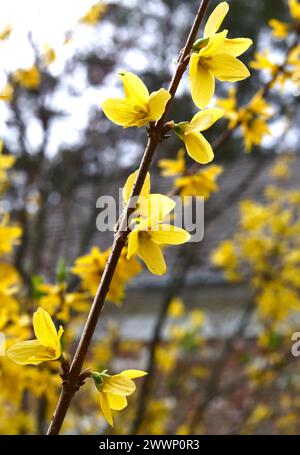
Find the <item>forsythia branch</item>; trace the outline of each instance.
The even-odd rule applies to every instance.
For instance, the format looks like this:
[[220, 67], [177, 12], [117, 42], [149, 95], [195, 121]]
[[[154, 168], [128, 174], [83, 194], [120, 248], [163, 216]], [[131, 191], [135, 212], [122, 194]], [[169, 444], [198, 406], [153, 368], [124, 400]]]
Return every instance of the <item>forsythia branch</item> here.
[[64, 379], [59, 400], [50, 425], [47, 434], [52, 435], [59, 433], [70, 404], [74, 395], [82, 383], [81, 372], [84, 361], [108, 292], [119, 259], [129, 233], [127, 221], [133, 210], [132, 205], [132, 200], [141, 193], [142, 188], [150, 165], [159, 143], [163, 140], [166, 133], [164, 125], [165, 119], [180, 82], [189, 62], [190, 54], [193, 44], [196, 39], [199, 27], [209, 2], [209, 0], [202, 0], [185, 45], [179, 56], [177, 67], [169, 87], [170, 98], [166, 106], [164, 113], [160, 119], [148, 129], [148, 141], [128, 203], [125, 209], [117, 232], [116, 232], [111, 252], [104, 271], [81, 337], [76, 350], [71, 366], [67, 375], [64, 372]]

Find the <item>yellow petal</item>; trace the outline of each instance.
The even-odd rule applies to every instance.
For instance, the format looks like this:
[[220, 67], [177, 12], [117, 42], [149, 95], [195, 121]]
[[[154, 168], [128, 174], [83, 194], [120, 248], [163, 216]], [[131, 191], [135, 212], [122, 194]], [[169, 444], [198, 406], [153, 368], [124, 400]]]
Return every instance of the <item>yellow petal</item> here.
[[134, 126], [135, 123], [138, 122], [139, 117], [137, 116], [137, 112], [134, 108], [134, 105], [130, 101], [126, 99], [116, 98], [109, 98], [104, 101], [101, 106], [104, 113], [108, 118], [110, 120], [116, 124], [125, 127]]
[[151, 238], [155, 243], [163, 245], [164, 244], [171, 244], [176, 245], [181, 244], [187, 242], [190, 238], [190, 234], [185, 230], [181, 228], [172, 225], [164, 224], [160, 224], [158, 229], [151, 231]]
[[129, 259], [133, 256], [137, 254], [138, 249], [139, 245], [139, 232], [141, 232], [137, 229], [135, 229], [129, 234], [128, 238], [127, 257], [127, 259]]
[[112, 426], [113, 426], [113, 420], [111, 411], [108, 397], [107, 396], [105, 392], [100, 391], [100, 407], [103, 414], [103, 415], [108, 423]]
[[53, 352], [50, 351], [43, 345], [37, 340], [30, 340], [17, 343], [9, 348], [7, 352], [8, 357], [13, 361], [18, 364], [22, 365], [26, 365], [30, 364], [33, 365], [37, 365], [45, 361], [55, 360], [55, 356]]
[[198, 132], [203, 131], [207, 129], [211, 126], [220, 118], [224, 115], [224, 110], [219, 108], [210, 108], [212, 109], [207, 109], [203, 111], [199, 111], [192, 119], [185, 129], [185, 134], [188, 134], [192, 132]]
[[166, 266], [162, 252], [160, 246], [158, 245], [150, 239], [141, 239], [139, 247], [138, 253], [141, 258], [145, 263], [150, 272], [156, 275], [163, 275], [166, 271]]
[[113, 410], [115, 410], [119, 411], [124, 409], [127, 405], [127, 400], [125, 396], [118, 395], [116, 394], [112, 394], [108, 393], [107, 395], [109, 403], [110, 408]]
[[120, 374], [117, 374], [104, 379], [103, 392], [108, 393], [116, 394], [126, 396], [132, 394], [135, 390], [135, 385], [133, 381], [124, 375]]
[[[147, 227], [162, 221], [175, 207], [176, 203], [171, 199], [167, 196], [159, 194], [150, 194], [147, 198], [143, 198], [140, 200], [139, 209], [138, 209], [141, 216], [145, 218], [148, 218], [148, 222], [146, 224]], [[143, 229], [142, 225], [139, 230]]]
[[201, 133], [191, 133], [185, 136], [184, 135], [184, 140], [189, 156], [197, 162], [201, 164], [206, 164], [213, 160], [214, 156], [211, 146]]
[[133, 379], [137, 378], [142, 377], [148, 374], [147, 372], [141, 370], [131, 369], [127, 369], [129, 370], [124, 370], [120, 373], [123, 374], [131, 379]]
[[125, 95], [132, 103], [140, 105], [144, 105], [147, 103], [149, 95], [148, 89], [140, 78], [131, 72], [121, 71], [119, 75], [123, 84], [124, 88]]
[[199, 51], [199, 56], [202, 58], [209, 58], [215, 55], [220, 53], [220, 49], [221, 50], [228, 32], [229, 31], [225, 30], [222, 32], [218, 33], [214, 35], [209, 38], [208, 44]]
[[221, 54], [214, 56], [211, 60], [210, 67], [215, 77], [221, 81], [226, 81], [233, 82], [237, 81], [242, 80], [250, 76], [249, 70], [247, 68], [243, 63], [236, 58], [230, 55], [226, 54]]
[[193, 54], [190, 61], [190, 70], [191, 92], [192, 98], [195, 105], [202, 109], [205, 108], [210, 101], [214, 93], [215, 89], [215, 83], [213, 75], [209, 69], [201, 65], [198, 54]]
[[[124, 187], [123, 188], [122, 194], [123, 200], [127, 203], [129, 199], [131, 193], [136, 179], [137, 178], [138, 170], [137, 170], [128, 177]], [[140, 195], [145, 197], [149, 195], [151, 182], [150, 181], [150, 174], [148, 171], [140, 194]]]
[[220, 27], [224, 19], [228, 12], [229, 8], [229, 6], [227, 2], [220, 2], [214, 10], [209, 17], [206, 23], [204, 30], [204, 37], [207, 37], [212, 35], [216, 33]]
[[40, 308], [34, 313], [33, 318], [33, 326], [36, 337], [39, 342], [43, 345], [52, 349], [56, 350], [60, 344], [57, 332], [54, 324], [49, 314], [42, 307], [38, 307]]
[[162, 116], [165, 110], [166, 105], [169, 100], [171, 97], [170, 93], [166, 90], [165, 89], [161, 89], [159, 90], [154, 92], [150, 95], [148, 103], [149, 111], [148, 117], [150, 121], [155, 121], [159, 120]]
[[247, 38], [240, 38], [228, 39], [226, 38], [220, 50], [221, 55], [222, 54], [228, 54], [237, 57], [244, 53], [252, 44], [252, 40]]

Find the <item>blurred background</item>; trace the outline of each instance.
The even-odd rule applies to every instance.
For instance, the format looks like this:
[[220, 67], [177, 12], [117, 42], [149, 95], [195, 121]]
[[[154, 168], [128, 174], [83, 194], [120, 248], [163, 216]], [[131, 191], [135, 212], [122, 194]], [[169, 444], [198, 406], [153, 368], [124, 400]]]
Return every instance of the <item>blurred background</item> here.
[[[179, 177], [188, 176], [192, 161], [185, 157], [184, 169], [168, 177], [161, 176], [160, 159], [175, 159], [181, 145], [174, 134], [162, 144], [151, 168], [152, 191], [163, 194], [190, 185], [194, 196], [206, 196], [204, 241], [167, 249], [166, 253], [168, 272], [162, 277], [153, 276], [144, 268], [126, 283], [126, 291], [106, 306], [92, 350], [93, 360], [101, 367], [117, 371], [121, 368], [142, 368], [149, 372], [127, 410], [119, 413], [113, 433], [173, 434], [297, 433], [300, 429], [299, 360], [291, 353], [293, 333], [300, 329], [300, 238], [299, 73], [300, 67], [298, 43], [300, 12], [291, 16], [291, 3], [283, 0], [232, 0], [224, 25], [231, 37], [250, 37], [254, 44], [241, 59], [248, 65], [254, 60], [250, 78], [236, 84], [216, 83], [216, 95], [211, 104], [225, 107], [225, 116], [205, 135], [216, 147], [214, 168], [203, 166], [195, 171], [208, 170], [196, 181], [178, 182]], [[117, 196], [128, 175], [138, 167], [146, 142], [145, 129], [117, 127], [104, 116], [99, 104], [109, 96], [124, 96], [117, 72], [122, 69], [139, 74], [151, 92], [161, 87], [167, 88], [198, 6], [198, 1], [156, 0], [145, 2], [130, 0], [97, 2], [86, 0], [34, 1], [3, 0], [0, 27], [0, 138], [3, 142], [3, 155], [13, 155], [16, 160], [1, 198], [2, 211], [9, 214], [11, 222], [22, 227], [22, 237], [9, 259], [21, 277], [22, 291], [19, 300], [23, 315], [38, 304], [54, 308], [57, 296], [77, 289], [79, 277], [91, 297], [103, 270], [102, 255], [112, 244], [113, 232], [101, 233], [96, 230], [97, 198], [103, 195]], [[59, 390], [57, 382], [40, 385], [50, 370], [35, 379], [35, 390], [23, 388], [15, 401], [3, 392], [0, 433], [39, 433], [45, 430]], [[97, 434], [107, 431], [93, 396], [83, 389], [75, 401], [65, 432]], [[190, 98], [188, 78], [185, 74], [169, 116], [176, 121], [189, 120], [197, 111]], [[80, 333], [87, 309], [73, 308], [76, 314], [69, 351]], [[287, 29], [273, 26], [273, 33], [268, 24], [271, 18], [294, 25]], [[88, 278], [80, 268], [80, 257], [88, 258], [90, 269]], [[8, 415], [19, 415], [17, 422], [8, 424]], [[257, 94], [267, 105], [251, 103]], [[8, 381], [1, 365], [2, 382]], [[219, 3], [211, 0], [209, 12]]]

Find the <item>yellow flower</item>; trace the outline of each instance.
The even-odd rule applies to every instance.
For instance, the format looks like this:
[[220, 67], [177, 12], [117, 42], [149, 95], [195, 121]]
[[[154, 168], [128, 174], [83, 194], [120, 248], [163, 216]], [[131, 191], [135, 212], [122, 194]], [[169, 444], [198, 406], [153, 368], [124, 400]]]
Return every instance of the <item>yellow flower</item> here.
[[19, 289], [20, 281], [20, 277], [18, 273], [15, 268], [11, 265], [6, 263], [0, 263], [0, 295], [1, 309], [6, 310], [8, 314], [18, 310], [18, 305], [17, 301], [12, 297]]
[[193, 326], [200, 327], [202, 326], [205, 320], [206, 319], [204, 314], [203, 311], [202, 311], [198, 309], [195, 309], [191, 311], [189, 315], [190, 321], [190, 322]]
[[3, 154], [2, 155], [3, 147], [3, 141], [0, 140], [0, 191], [4, 190], [3, 189], [2, 186], [6, 187], [5, 186], [7, 182], [7, 170], [13, 166], [15, 162], [15, 157], [11, 155]]
[[62, 354], [61, 344], [60, 340], [63, 333], [63, 329], [60, 325], [58, 332], [57, 332], [54, 324], [49, 314], [41, 307], [33, 314], [33, 326], [36, 339], [27, 341], [20, 342], [10, 347], [7, 353], [8, 357], [16, 363], [23, 365], [29, 365], [27, 364], [37, 365], [45, 361], [56, 360], [60, 358]]
[[274, 76], [278, 71], [278, 65], [274, 63], [271, 61], [269, 56], [270, 52], [269, 50], [266, 50], [262, 52], [256, 52], [255, 55], [255, 60], [251, 61], [250, 63], [250, 67], [257, 70], [265, 70], [269, 71], [271, 76]]
[[18, 83], [25, 88], [30, 90], [32, 89], [36, 89], [40, 84], [41, 77], [39, 69], [35, 66], [33, 66], [27, 69], [20, 69], [14, 72], [13, 77], [14, 81]]
[[281, 179], [289, 179], [291, 176], [291, 170], [289, 164], [285, 158], [286, 157], [280, 159], [279, 158], [273, 167], [272, 167], [271, 171], [271, 175], [276, 178]]
[[299, 21], [300, 19], [300, 3], [296, 0], [288, 0], [289, 9], [290, 11], [291, 17], [297, 21]]
[[199, 111], [192, 119], [190, 122], [181, 122], [173, 126], [174, 131], [185, 144], [189, 156], [197, 162], [202, 164], [206, 164], [214, 159], [214, 154], [211, 146], [201, 133], [201, 131], [207, 130], [212, 125], [220, 118], [224, 115], [224, 110], [217, 108], [212, 108], [203, 111]]
[[89, 307], [89, 297], [86, 293], [82, 292], [76, 292], [70, 293], [66, 292], [67, 288], [67, 283], [52, 284], [42, 283], [37, 285], [37, 291], [42, 294], [39, 299], [40, 305], [51, 315], [55, 314], [58, 319], [62, 321], [67, 321], [70, 315], [70, 311], [83, 312], [87, 311]]
[[1, 31], [0, 32], [0, 41], [7, 40], [5, 39], [9, 38], [10, 34], [11, 34], [12, 28], [11, 24], [9, 24]]
[[45, 44], [42, 57], [44, 64], [48, 66], [54, 62], [56, 58], [56, 53], [54, 49], [47, 44]]
[[221, 81], [235, 82], [247, 78], [250, 74], [247, 68], [241, 61], [236, 58], [246, 51], [252, 43], [252, 40], [244, 38], [227, 39], [227, 30], [217, 33], [229, 9], [227, 2], [221, 2], [215, 9], [209, 17], [204, 30], [204, 38], [195, 42], [194, 49], [198, 51], [193, 53], [190, 60], [190, 66], [189, 73], [191, 84], [191, 92], [193, 101], [199, 107], [204, 109], [210, 101], [215, 91], [215, 78]]
[[271, 416], [272, 412], [271, 408], [269, 406], [262, 404], [258, 404], [254, 409], [252, 412], [251, 416], [249, 417], [248, 424], [251, 425], [255, 425], [259, 424], [264, 420], [268, 419]]
[[0, 256], [4, 254], [10, 253], [15, 245], [19, 244], [19, 239], [22, 234], [22, 229], [17, 226], [8, 226], [9, 221], [9, 217], [7, 213], [5, 213], [2, 218], [0, 225]]
[[119, 74], [123, 84], [125, 94], [125, 98], [111, 98], [104, 101], [102, 105], [102, 108], [106, 116], [115, 123], [124, 127], [125, 128], [133, 126], [141, 127], [146, 125], [150, 122], [159, 120], [163, 114], [167, 103], [171, 96], [167, 90], [163, 89], [153, 92], [149, 95], [148, 89], [139, 77], [130, 72], [122, 71]]
[[261, 91], [256, 93], [247, 106], [243, 107], [239, 110], [239, 121], [240, 121], [244, 137], [245, 146], [247, 153], [251, 151], [253, 145], [260, 145], [264, 136], [271, 134], [269, 127], [266, 121], [272, 117], [273, 113], [271, 107], [271, 105], [266, 102], [262, 95]]
[[109, 424], [113, 427], [113, 419], [111, 410], [121, 411], [128, 405], [126, 397], [134, 393], [136, 386], [132, 380], [146, 375], [146, 372], [139, 370], [129, 369], [131, 370], [125, 370], [116, 375], [108, 375], [105, 370], [102, 373], [94, 372], [92, 374], [95, 384], [100, 393], [100, 407], [104, 417]]
[[7, 102], [11, 101], [14, 93], [13, 88], [11, 84], [7, 83], [1, 91], [0, 94], [0, 100]]
[[158, 161], [158, 165], [162, 170], [161, 175], [165, 177], [169, 177], [183, 174], [185, 170], [184, 149], [181, 148], [178, 152], [176, 160], [166, 159], [162, 159]]
[[[128, 237], [128, 245], [127, 260], [137, 255], [144, 261], [150, 272], [157, 275], [163, 275], [166, 271], [166, 266], [162, 251], [162, 246], [166, 244], [181, 244], [187, 242], [190, 238], [190, 234], [183, 229], [172, 225], [162, 223], [164, 219], [175, 208], [175, 202], [166, 196], [158, 194], [150, 194], [150, 175], [148, 174], [143, 190], [143, 194], [138, 199], [138, 206], [135, 215], [137, 216], [133, 221], [134, 225]], [[129, 197], [134, 181], [133, 176], [135, 173], [128, 178], [123, 191], [123, 197]]]
[[[82, 279], [82, 288], [87, 291], [88, 291], [91, 296], [94, 296], [96, 292], [108, 258], [110, 253], [110, 248], [102, 252], [98, 247], [93, 247], [89, 253], [89, 254], [77, 258], [71, 271]], [[124, 296], [124, 291], [126, 283], [142, 271], [140, 265], [135, 258], [129, 260], [125, 257], [127, 253], [125, 249], [122, 253], [109, 289], [108, 296], [108, 300], [117, 304], [121, 302]]]
[[190, 176], [186, 176], [176, 179], [175, 185], [179, 190], [181, 196], [202, 196], [207, 198], [214, 192], [218, 190], [217, 178], [222, 172], [222, 167], [216, 165], [212, 165], [201, 171], [197, 173]]
[[184, 312], [184, 304], [182, 300], [183, 299], [176, 297], [178, 298], [173, 298], [170, 304], [169, 311], [168, 309], [168, 314], [170, 317], [177, 318], [183, 316]]
[[230, 128], [234, 128], [238, 122], [239, 120], [238, 109], [238, 105], [236, 95], [236, 88], [234, 87], [230, 87], [228, 91], [228, 97], [226, 98], [217, 98], [216, 103], [216, 105], [224, 110], [224, 117], [229, 120], [229, 123], [228, 127]]
[[290, 29], [290, 24], [286, 23], [280, 21], [275, 19], [271, 19], [269, 22], [269, 25], [272, 29], [272, 33], [274, 37], [279, 39], [283, 39], [287, 37]]
[[106, 11], [107, 8], [103, 1], [99, 1], [99, 2], [93, 5], [92, 6], [89, 10], [79, 21], [80, 22], [90, 25], [95, 25]]
[[253, 145], [260, 145], [264, 136], [271, 133], [266, 121], [273, 115], [271, 105], [266, 102], [264, 98], [261, 90], [256, 93], [246, 106], [239, 108], [237, 106], [236, 93], [235, 89], [229, 90], [229, 97], [227, 98], [217, 100], [217, 105], [223, 108], [225, 112], [225, 116], [229, 121], [229, 128], [233, 128], [240, 124], [241, 126], [245, 145], [247, 152], [251, 151]]

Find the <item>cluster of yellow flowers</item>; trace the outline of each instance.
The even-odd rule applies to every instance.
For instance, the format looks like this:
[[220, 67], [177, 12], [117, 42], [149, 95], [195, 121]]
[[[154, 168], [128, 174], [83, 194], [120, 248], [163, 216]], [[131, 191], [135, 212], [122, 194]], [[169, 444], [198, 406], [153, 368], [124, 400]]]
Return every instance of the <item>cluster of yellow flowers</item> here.
[[[92, 297], [95, 295], [108, 258], [110, 253], [110, 248], [102, 252], [100, 251], [98, 247], [93, 247], [89, 254], [83, 256], [76, 259], [74, 265], [71, 270], [73, 274], [81, 278], [81, 285], [83, 290], [88, 292], [89, 296]], [[121, 303], [124, 297], [125, 285], [130, 280], [140, 273], [141, 269], [140, 265], [135, 258], [127, 259], [125, 249], [121, 256], [114, 275], [107, 298], [112, 302], [117, 304]]]
[[[229, 88], [228, 97], [217, 99], [216, 105], [224, 110], [224, 117], [229, 119], [228, 128], [234, 130], [240, 126], [244, 140], [246, 151], [250, 152], [253, 146], [257, 146], [261, 144], [264, 137], [271, 134], [268, 122], [272, 117], [274, 113], [271, 105], [265, 101], [265, 97], [268, 90], [275, 87], [278, 83], [283, 89], [285, 82], [290, 81], [299, 86], [300, 76], [299, 78], [300, 70], [299, 61], [300, 47], [296, 38], [287, 49], [286, 55], [283, 62], [275, 63], [270, 56], [270, 50], [255, 53], [255, 58], [249, 65], [254, 69], [267, 72], [269, 76], [269, 82], [253, 96], [246, 105], [239, 107], [237, 100], [237, 95], [235, 87]], [[295, 0], [288, 0], [289, 7], [292, 20], [290, 24], [283, 23], [273, 18], [269, 23], [273, 30], [273, 35], [277, 38], [289, 38], [291, 34], [299, 35], [299, 19], [300, 3]]]
[[255, 291], [255, 301], [257, 305], [258, 313], [264, 323], [272, 323], [275, 329], [281, 321], [286, 320], [290, 314], [300, 311], [300, 301], [299, 297], [300, 283], [299, 275], [300, 255], [300, 247], [299, 236], [300, 228], [299, 217], [300, 195], [298, 191], [287, 192], [270, 186], [266, 191], [266, 203], [259, 203], [248, 200], [243, 201], [240, 208], [241, 216], [239, 227], [236, 233], [232, 239], [223, 241], [213, 254], [212, 258], [213, 264], [223, 268], [228, 280], [248, 280]]
[[270, 27], [272, 28], [272, 32], [274, 36], [278, 39], [282, 39], [286, 38], [291, 31], [297, 31], [299, 27], [300, 21], [300, 4], [298, 0], [288, 0], [289, 11], [292, 21], [289, 23], [280, 21], [272, 18], [269, 22]]
[[[248, 49], [252, 42], [247, 38], [227, 39], [228, 30], [218, 31], [229, 9], [227, 2], [221, 2], [210, 15], [204, 29], [204, 37], [195, 42], [190, 60], [190, 70], [191, 92], [194, 103], [201, 108], [205, 108], [210, 101], [214, 93], [214, 78], [224, 81], [233, 82], [244, 79], [249, 76], [249, 72], [243, 63], [236, 58]], [[167, 196], [150, 194], [150, 176], [147, 177], [141, 196], [146, 201], [143, 205], [147, 206], [147, 215], [143, 214], [144, 207], [138, 202], [136, 222], [128, 238], [128, 259], [137, 254], [142, 258], [151, 272], [159, 275], [165, 273], [166, 269], [161, 249], [164, 244], [178, 244], [190, 240], [187, 232], [174, 226], [163, 224], [163, 220], [174, 208], [175, 204]], [[119, 73], [124, 88], [125, 98], [111, 98], [104, 101], [102, 107], [105, 114], [111, 121], [126, 128], [134, 126], [142, 127], [161, 118], [171, 97], [170, 93], [162, 88], [150, 94], [143, 81], [132, 73], [124, 71]], [[175, 133], [184, 143], [188, 154], [192, 159], [201, 164], [206, 164], [212, 161], [214, 157], [212, 148], [201, 132], [206, 130], [225, 114], [221, 108], [209, 108], [195, 114], [191, 120], [178, 123], [170, 122]], [[190, 178], [184, 177], [175, 183], [181, 194], [187, 194], [190, 189], [192, 195], [198, 195], [199, 186], [207, 197], [216, 187], [215, 179], [221, 170], [217, 167], [213, 167]], [[164, 168], [164, 175], [173, 175], [183, 172], [185, 168], [183, 152], [179, 151], [178, 160], [162, 160], [159, 165]], [[128, 202], [134, 181], [135, 173], [126, 182], [124, 202]], [[153, 223], [153, 214], [155, 210], [157, 214], [155, 223]]]
[[[255, 60], [251, 63], [251, 67], [258, 70], [264, 70], [269, 74], [271, 78], [270, 84], [272, 88], [278, 83], [282, 88], [287, 81], [290, 81], [299, 86], [300, 78], [300, 62], [299, 58], [300, 48], [298, 44], [298, 40], [295, 40], [293, 44], [288, 49], [288, 51], [284, 61], [279, 63], [274, 62], [270, 56], [269, 50], [265, 50], [262, 52], [257, 52], [255, 55]], [[277, 39], [284, 39], [289, 38], [290, 35], [295, 34], [299, 37], [300, 23], [300, 4], [298, 0], [288, 0], [289, 11], [291, 18], [291, 22], [287, 24], [276, 19], [271, 19], [269, 22], [273, 36]]]
[[260, 145], [265, 135], [271, 135], [267, 120], [271, 118], [273, 114], [271, 105], [267, 103], [263, 96], [262, 90], [256, 93], [249, 102], [248, 104], [239, 108], [238, 106], [235, 88], [231, 88], [228, 94], [228, 98], [219, 98], [217, 101], [217, 105], [224, 109], [225, 116], [229, 121], [228, 128], [233, 129], [240, 125], [242, 130], [246, 150], [250, 152], [254, 144], [255, 145]]

